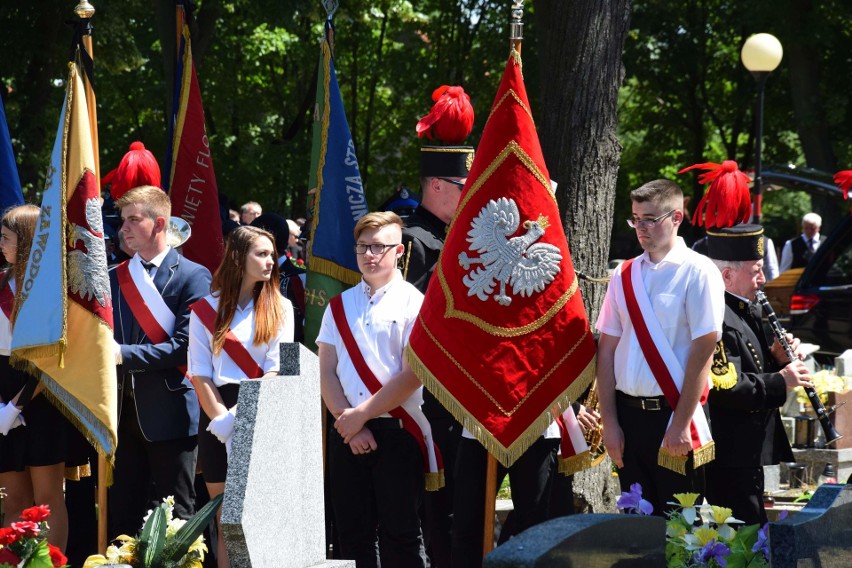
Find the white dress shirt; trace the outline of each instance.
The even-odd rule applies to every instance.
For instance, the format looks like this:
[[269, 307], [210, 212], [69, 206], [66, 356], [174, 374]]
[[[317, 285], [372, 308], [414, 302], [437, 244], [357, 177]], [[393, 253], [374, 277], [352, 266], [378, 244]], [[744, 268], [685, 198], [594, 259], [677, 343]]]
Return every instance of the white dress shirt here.
[[[685, 369], [692, 341], [715, 331], [717, 342], [721, 337], [725, 306], [724, 294], [725, 290], [720, 271], [709, 258], [689, 249], [679, 236], [675, 247], [658, 263], [654, 265], [646, 251], [633, 262], [640, 263], [642, 281], [653, 306], [654, 315], [659, 320], [665, 340], [670, 344], [681, 367]], [[614, 369], [616, 389], [632, 396], [643, 397], [659, 396], [663, 394], [647, 362], [637, 339], [623, 297], [621, 270], [617, 269], [612, 276], [596, 326], [601, 333], [620, 338], [614, 354]]]
[[[215, 356], [212, 351], [212, 335], [194, 312], [191, 312], [189, 325], [188, 364], [190, 375], [210, 377], [216, 386], [238, 383], [248, 378], [245, 374], [223, 349]], [[280, 342], [293, 342], [294, 332], [294, 316], [291, 302], [285, 298], [281, 298], [284, 308], [284, 322], [277, 335], [269, 343], [255, 345], [253, 341], [255, 333], [255, 312], [253, 300], [244, 308], [237, 307], [230, 329], [247, 350], [252, 358], [265, 373], [278, 370], [280, 365]], [[219, 299], [215, 296], [209, 295], [205, 298], [214, 310], [218, 309]]]
[[[423, 294], [403, 279], [398, 270], [393, 281], [371, 293], [370, 287], [362, 280], [358, 285], [343, 292], [341, 296], [348, 323], [367, 364], [381, 384], [385, 384], [402, 370], [404, 350], [423, 301]], [[336, 374], [349, 404], [354, 408], [373, 396], [357, 373], [335, 323], [330, 306], [325, 311], [316, 342], [329, 344], [335, 349], [337, 356]], [[404, 404], [407, 409], [423, 405], [422, 387], [419, 387]]]

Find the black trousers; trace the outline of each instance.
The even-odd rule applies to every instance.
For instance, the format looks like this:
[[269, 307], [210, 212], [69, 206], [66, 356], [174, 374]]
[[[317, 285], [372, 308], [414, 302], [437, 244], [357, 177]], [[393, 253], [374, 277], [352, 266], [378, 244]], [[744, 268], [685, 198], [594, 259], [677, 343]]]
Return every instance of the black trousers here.
[[399, 425], [399, 420], [379, 418], [366, 423], [376, 441], [377, 449], [369, 454], [355, 455], [337, 432], [329, 433], [328, 463], [331, 499], [342, 559], [355, 559], [357, 568], [409, 568], [424, 567], [426, 562], [418, 509], [421, 503], [425, 485], [423, 458], [416, 440]]
[[116, 450], [116, 462], [114, 474], [114, 483], [108, 492], [108, 538], [113, 538], [121, 534], [136, 535], [142, 526], [142, 520], [147, 511], [159, 505], [166, 496], [173, 495], [175, 500], [174, 517], [188, 519], [194, 514], [195, 493], [194, 488], [197, 446], [197, 436], [158, 442], [148, 442], [139, 427], [135, 405], [130, 398], [124, 400], [118, 430], [119, 443]]
[[[452, 566], [459, 568], [474, 568], [482, 565], [482, 555], [487, 459], [487, 451], [477, 440], [462, 438], [456, 460], [453, 522], [452, 535]], [[508, 470], [498, 463], [497, 488], [508, 473], [510, 479], [514, 509], [510, 524], [501, 530], [500, 543], [536, 524], [547, 520], [552, 479], [551, 474], [560, 440], [540, 437]]]
[[422, 516], [424, 541], [431, 568], [449, 568], [451, 553], [451, 533], [452, 525], [455, 459], [461, 437], [462, 426], [453, 419], [430, 420], [434, 441], [442, 455], [445, 475], [445, 486], [439, 490], [426, 492]]
[[764, 483], [764, 474], [762, 466], [746, 467], [732, 467], [718, 466], [711, 462], [706, 468], [706, 496], [709, 504], [731, 508], [734, 517], [743, 521], [746, 525], [753, 524], [765, 524], [768, 520], [763, 501]]
[[623, 459], [624, 467], [618, 470], [619, 480], [622, 491], [628, 491], [633, 483], [641, 484], [643, 498], [650, 502], [654, 508], [653, 515], [664, 516], [667, 511], [677, 508], [670, 503], [675, 501], [673, 497], [675, 493], [695, 493], [704, 494], [704, 468], [694, 469], [691, 454], [686, 464], [686, 476], [657, 465], [658, 455], [672, 412], [672, 408], [663, 408], [659, 410], [645, 410], [626, 406], [616, 397], [616, 405], [619, 424], [624, 434], [625, 441]]

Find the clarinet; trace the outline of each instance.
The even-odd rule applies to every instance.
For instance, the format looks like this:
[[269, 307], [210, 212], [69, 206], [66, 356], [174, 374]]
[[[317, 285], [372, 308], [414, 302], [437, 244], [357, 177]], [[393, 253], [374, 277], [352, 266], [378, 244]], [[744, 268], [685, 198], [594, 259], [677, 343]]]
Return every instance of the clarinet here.
[[[813, 387], [802, 387], [817, 415], [819, 421], [824, 433], [826, 441], [826, 445], [830, 445], [843, 437], [835, 428], [829, 417], [829, 413], [822, 403], [816, 391]], [[780, 324], [772, 307], [763, 291], [756, 291], [756, 299], [760, 304], [768, 320], [774, 336], [783, 348], [790, 362], [798, 360], [786, 338], [786, 332]]]

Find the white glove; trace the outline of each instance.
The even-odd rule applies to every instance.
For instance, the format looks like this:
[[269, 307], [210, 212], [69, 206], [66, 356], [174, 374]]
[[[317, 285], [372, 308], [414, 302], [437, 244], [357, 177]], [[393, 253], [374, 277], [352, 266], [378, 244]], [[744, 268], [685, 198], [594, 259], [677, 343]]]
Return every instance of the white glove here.
[[7, 435], [10, 430], [25, 424], [20, 410], [13, 404], [0, 403], [3, 406], [0, 406], [0, 434]]
[[235, 415], [229, 411], [220, 414], [211, 420], [207, 428], [207, 430], [215, 436], [220, 442], [225, 443], [228, 438], [233, 435]]
[[121, 344], [114, 340], [114, 346], [115, 364], [117, 365], [121, 365], [123, 361], [123, 359], [121, 353]]

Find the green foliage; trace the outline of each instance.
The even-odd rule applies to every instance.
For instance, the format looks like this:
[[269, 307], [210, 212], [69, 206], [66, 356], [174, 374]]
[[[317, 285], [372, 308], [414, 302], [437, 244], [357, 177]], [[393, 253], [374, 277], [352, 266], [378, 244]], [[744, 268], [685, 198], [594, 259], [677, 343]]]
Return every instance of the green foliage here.
[[[628, 190], [654, 177], [678, 178], [693, 196], [701, 194], [693, 176], [676, 176], [677, 169], [699, 161], [733, 159], [752, 168], [755, 83], [739, 62], [739, 49], [747, 35], [761, 30], [776, 33], [789, 53], [801, 46], [816, 49], [822, 74], [817, 77], [824, 116], [796, 116], [788, 56], [766, 84], [764, 163], [806, 163], [799, 134], [801, 124], [823, 123], [839, 166], [852, 164], [850, 94], [842, 82], [852, 33], [852, 17], [842, 0], [818, 2], [801, 22], [787, 17], [796, 2], [761, 0], [636, 0], [623, 59], [627, 77], [621, 92], [619, 135], [624, 148], [618, 186], [616, 235], [634, 240], [622, 220], [629, 215]], [[338, 79], [371, 207], [378, 205], [401, 183], [417, 190], [419, 146], [414, 124], [431, 108], [431, 92], [442, 84], [463, 84], [478, 114], [469, 143], [477, 144], [508, 55], [509, 4], [503, 0], [346, 0], [335, 15], [334, 53]], [[314, 80], [325, 15], [320, 3], [291, 0], [207, 0], [197, 2], [193, 42], [218, 187], [237, 206], [251, 199], [286, 216], [304, 216], [307, 193]], [[174, 36], [170, 1], [125, 0], [121, 2], [95, 2], [94, 45], [102, 174], [114, 168], [133, 140], [142, 140], [162, 161], [165, 157], [173, 54], [162, 52]], [[38, 201], [60, 113], [70, 38], [73, 2], [44, 0], [36, 4], [0, 2], [3, 97], [26, 197]], [[533, 112], [539, 123], [550, 118], [539, 114], [539, 75], [547, 77], [547, 69], [539, 69], [539, 34], [529, 1], [525, 7], [524, 74]], [[767, 213], [773, 224], [801, 209], [798, 202], [787, 212], [788, 203], [775, 207], [767, 194]]]
[[138, 542], [138, 556], [141, 560], [141, 566], [146, 567], [154, 566], [154, 562], [161, 554], [165, 545], [166, 527], [166, 506], [163, 504], [153, 510], [144, 526]]
[[186, 555], [192, 545], [216, 514], [224, 498], [224, 494], [220, 494], [211, 500], [177, 531], [173, 539], [166, 547], [164, 555], [165, 560], [171, 562], [177, 562]]

